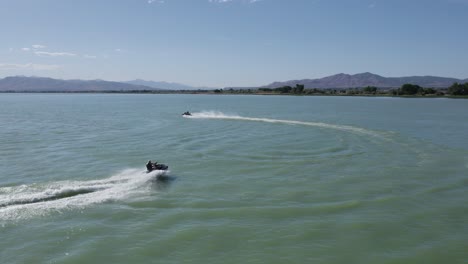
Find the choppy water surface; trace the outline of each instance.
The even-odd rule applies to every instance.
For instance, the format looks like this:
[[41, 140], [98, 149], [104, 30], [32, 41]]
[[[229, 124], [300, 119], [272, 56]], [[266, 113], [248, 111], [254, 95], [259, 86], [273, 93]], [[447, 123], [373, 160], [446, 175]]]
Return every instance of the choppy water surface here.
[[[161, 95], [0, 94], [0, 263], [417, 263], [468, 263], [468, 140], [468, 100], [335, 97]], [[170, 165], [170, 171], [145, 173], [144, 165], [149, 158]], [[180, 116], [189, 109], [193, 116]]]

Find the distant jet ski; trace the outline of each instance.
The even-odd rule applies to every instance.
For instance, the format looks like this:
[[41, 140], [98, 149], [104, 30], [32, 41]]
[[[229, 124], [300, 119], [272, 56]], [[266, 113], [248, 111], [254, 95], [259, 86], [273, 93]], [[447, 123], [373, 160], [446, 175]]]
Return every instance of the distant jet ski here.
[[192, 114], [188, 111], [185, 112], [181, 115], [186, 116], [191, 116]]
[[148, 173], [154, 170], [164, 170], [162, 171], [168, 170], [169, 167], [167, 165], [155, 162], [154, 163], [150, 161], [146, 164], [147, 172]]

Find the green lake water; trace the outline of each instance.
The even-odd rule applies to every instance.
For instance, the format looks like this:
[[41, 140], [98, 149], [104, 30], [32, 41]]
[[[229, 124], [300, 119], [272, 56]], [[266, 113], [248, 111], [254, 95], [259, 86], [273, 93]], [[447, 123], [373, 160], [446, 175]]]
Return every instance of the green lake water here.
[[[404, 98], [180, 95], [39, 94], [0, 94], [0, 263], [468, 263], [468, 100]], [[145, 163], [150, 159], [169, 165], [169, 172], [145, 173]], [[187, 110], [194, 114], [190, 118], [180, 116]]]

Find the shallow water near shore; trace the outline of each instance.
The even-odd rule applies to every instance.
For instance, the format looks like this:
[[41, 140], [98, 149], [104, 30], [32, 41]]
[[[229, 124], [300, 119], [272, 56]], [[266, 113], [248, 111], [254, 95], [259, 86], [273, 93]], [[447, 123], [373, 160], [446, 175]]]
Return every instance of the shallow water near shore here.
[[[75, 94], [0, 94], [0, 263], [341, 263], [467, 263], [468, 227], [468, 140], [468, 101], [447, 99], [338, 97], [174, 95]], [[148, 158], [169, 165], [169, 171], [144, 172]], [[193, 114], [188, 117], [180, 115], [187, 110]]]

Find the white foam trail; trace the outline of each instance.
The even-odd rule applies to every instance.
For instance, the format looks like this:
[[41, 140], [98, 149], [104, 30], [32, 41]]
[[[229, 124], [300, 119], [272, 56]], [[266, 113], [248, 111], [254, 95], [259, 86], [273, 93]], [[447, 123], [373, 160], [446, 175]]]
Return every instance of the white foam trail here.
[[24, 185], [11, 187], [4, 187], [0, 188], [0, 221], [6, 221], [26, 219], [32, 217], [46, 215], [52, 212], [60, 211], [70, 209], [81, 209], [91, 205], [113, 200], [120, 200], [139, 193], [149, 191], [148, 182], [161, 175], [165, 175], [166, 171], [154, 171], [150, 173], [143, 172], [135, 169], [127, 169], [109, 178], [100, 180], [82, 181], [63, 181], [41, 184]]
[[184, 116], [185, 118], [198, 119], [213, 119], [236, 120], [252, 121], [259, 122], [274, 123], [278, 123], [296, 125], [312, 126], [317, 127], [351, 132], [356, 133], [369, 135], [377, 137], [380, 137], [381, 135], [374, 131], [369, 130], [362, 128], [352, 126], [344, 125], [337, 125], [318, 122], [299, 121], [278, 119], [262, 118], [245, 117], [236, 115], [228, 115], [221, 112], [211, 111], [202, 111], [204, 112], [194, 113], [190, 116]]

